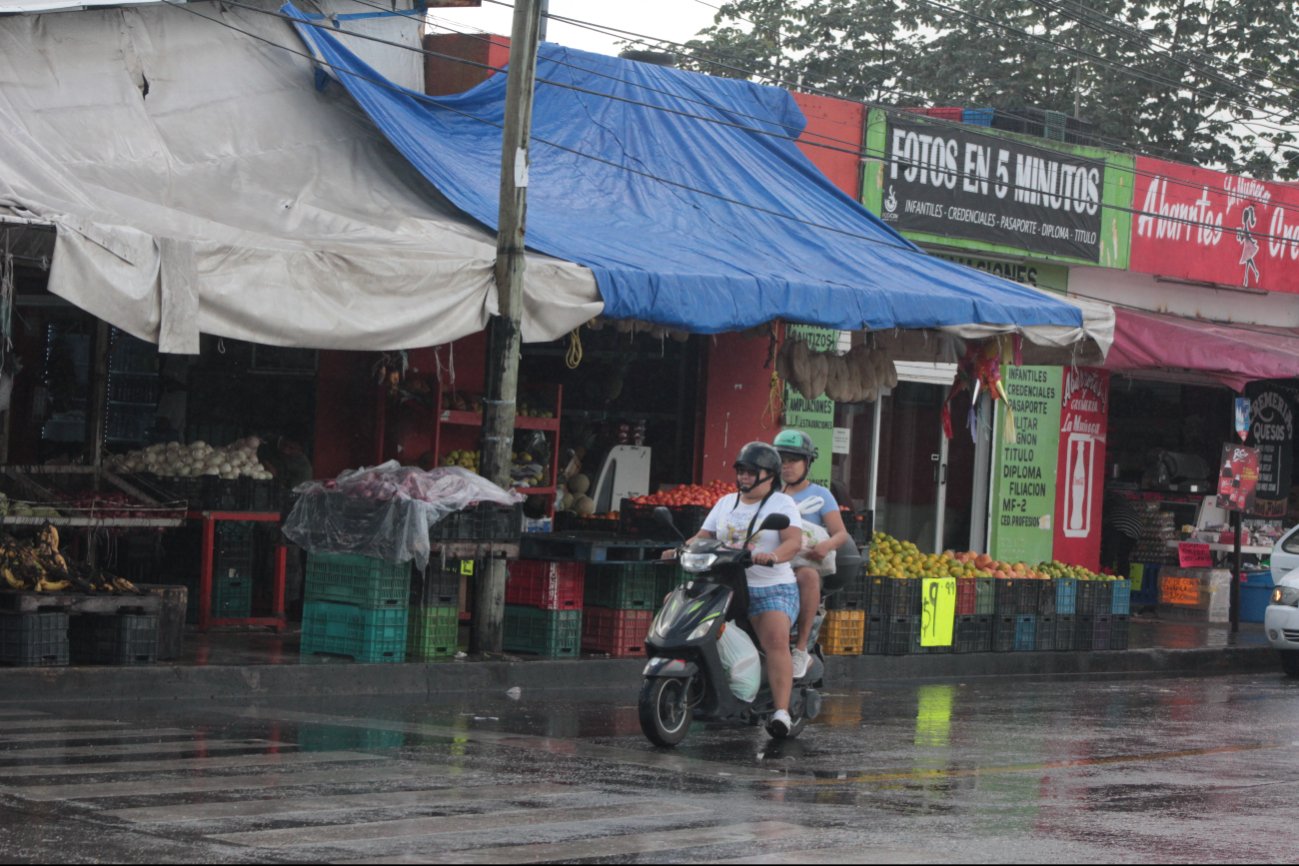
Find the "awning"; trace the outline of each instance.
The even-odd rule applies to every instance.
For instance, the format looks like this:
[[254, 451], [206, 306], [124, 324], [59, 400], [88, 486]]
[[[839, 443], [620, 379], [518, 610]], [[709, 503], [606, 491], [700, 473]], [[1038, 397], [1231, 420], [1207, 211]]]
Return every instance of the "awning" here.
[[1240, 392], [1249, 381], [1299, 377], [1299, 331], [1255, 325], [1227, 324], [1120, 308], [1116, 310], [1115, 339], [1103, 367], [1119, 372], [1145, 372], [1162, 374], [1185, 381], [1188, 376], [1220, 383]]
[[[366, 350], [409, 348], [440, 344], [483, 329], [496, 307], [494, 234], [465, 218], [406, 163], [336, 87], [319, 93], [313, 84], [314, 66], [290, 24], [274, 14], [201, 3], [0, 18], [0, 236], [21, 219], [55, 226], [58, 232], [49, 278], [51, 292], [165, 351], [197, 351], [199, 331], [271, 345]], [[524, 340], [554, 340], [602, 311], [592, 274], [578, 265], [530, 253], [525, 281]], [[413, 25], [403, 18], [392, 25], [409, 34]]]
[[[778, 318], [857, 332], [989, 324], [994, 331], [1048, 325], [1080, 334], [1084, 323], [1078, 308], [1043, 293], [924, 253], [830, 183], [791, 141], [805, 122], [789, 92], [734, 79], [713, 77], [543, 44], [540, 50], [528, 184], [527, 246], [587, 266], [595, 273], [607, 317], [643, 320], [700, 333], [743, 330]], [[283, 11], [300, 19], [301, 38], [412, 165], [465, 212], [489, 228], [497, 227], [501, 133], [507, 77], [497, 75], [463, 94], [432, 98], [393, 86], [356, 58], [321, 27], [287, 4]]]

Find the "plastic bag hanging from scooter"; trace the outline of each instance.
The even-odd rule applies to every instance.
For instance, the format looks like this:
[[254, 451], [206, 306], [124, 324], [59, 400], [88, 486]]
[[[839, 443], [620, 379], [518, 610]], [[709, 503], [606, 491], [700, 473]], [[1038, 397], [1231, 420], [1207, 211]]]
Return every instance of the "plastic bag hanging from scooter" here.
[[718, 642], [718, 650], [731, 692], [740, 700], [748, 702], [753, 701], [759, 690], [762, 678], [761, 656], [754, 642], [742, 628], [723, 626]]

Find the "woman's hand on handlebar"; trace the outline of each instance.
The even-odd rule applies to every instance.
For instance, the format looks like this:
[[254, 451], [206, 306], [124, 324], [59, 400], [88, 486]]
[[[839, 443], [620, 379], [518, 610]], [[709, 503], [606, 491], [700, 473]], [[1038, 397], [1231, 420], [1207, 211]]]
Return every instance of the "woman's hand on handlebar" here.
[[663, 551], [660, 557], [663, 560], [675, 560], [677, 557], [677, 548], [671, 548]]

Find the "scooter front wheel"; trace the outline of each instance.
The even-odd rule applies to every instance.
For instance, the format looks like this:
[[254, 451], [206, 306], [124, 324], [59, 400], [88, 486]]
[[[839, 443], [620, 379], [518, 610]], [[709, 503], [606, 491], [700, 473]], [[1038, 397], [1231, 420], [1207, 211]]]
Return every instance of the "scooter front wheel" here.
[[639, 698], [639, 718], [642, 731], [651, 742], [658, 746], [669, 747], [679, 744], [685, 737], [688, 731], [692, 714], [686, 698], [692, 678], [650, 678], [643, 683]]

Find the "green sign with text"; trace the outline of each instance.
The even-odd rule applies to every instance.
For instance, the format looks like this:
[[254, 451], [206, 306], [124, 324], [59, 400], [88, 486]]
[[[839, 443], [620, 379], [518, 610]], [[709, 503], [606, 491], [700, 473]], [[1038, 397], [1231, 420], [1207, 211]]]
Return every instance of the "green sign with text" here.
[[990, 510], [989, 554], [995, 559], [1011, 563], [1024, 562], [1030, 565], [1053, 558], [1053, 520], [1056, 502], [1056, 483], [1062, 399], [1062, 367], [1009, 366], [1002, 369], [1003, 381], [1012, 406], [1016, 441], [1008, 443], [1005, 433], [1005, 408], [999, 401], [993, 441], [994, 451], [992, 498]]

